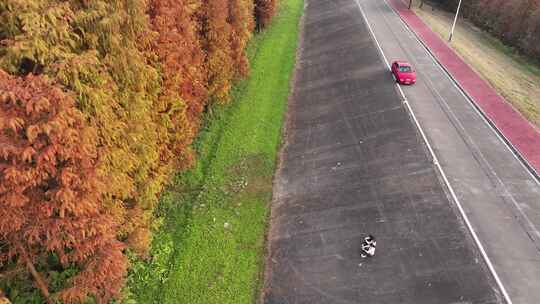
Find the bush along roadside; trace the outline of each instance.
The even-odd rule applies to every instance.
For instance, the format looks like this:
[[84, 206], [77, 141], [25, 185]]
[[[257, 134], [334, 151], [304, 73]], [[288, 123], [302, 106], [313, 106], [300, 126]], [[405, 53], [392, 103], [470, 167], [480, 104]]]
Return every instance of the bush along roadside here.
[[281, 129], [289, 90], [289, 81], [294, 65], [298, 34], [298, 24], [303, 8], [303, 0], [282, 0], [277, 14], [270, 27], [252, 40], [248, 48], [251, 72], [250, 78], [240, 83], [233, 91], [231, 105], [215, 107], [208, 115], [195, 145], [197, 160], [194, 168], [177, 176], [166, 193], [162, 197], [157, 212], [164, 223], [155, 234], [149, 261], [134, 260], [129, 279], [126, 302], [139, 303], [253, 303], [261, 285], [261, 276], [268, 211], [272, 193], [272, 178], [280, 142]]

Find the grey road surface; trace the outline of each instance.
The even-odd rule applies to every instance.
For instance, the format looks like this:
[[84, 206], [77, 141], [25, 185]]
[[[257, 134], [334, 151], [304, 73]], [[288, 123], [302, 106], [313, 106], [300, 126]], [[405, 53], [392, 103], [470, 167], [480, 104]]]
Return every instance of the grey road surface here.
[[514, 304], [540, 303], [540, 187], [538, 183], [491, 128], [475, 110], [470, 103], [435, 62], [384, 0], [357, 0], [388, 60], [403, 59], [410, 61], [417, 68], [418, 80], [416, 85], [403, 88], [406, 97], [411, 105], [426, 133], [458, 197], [494, 268]]
[[[270, 254], [267, 264], [263, 302], [268, 304], [386, 303], [436, 304], [441, 303], [504, 303], [503, 297], [453, 202], [448, 197], [425, 146], [399, 96], [365, 23], [355, 0], [307, 0], [296, 79], [287, 118], [286, 144], [282, 153], [280, 168], [276, 177], [269, 238]], [[378, 244], [375, 257], [363, 260], [359, 254], [361, 239], [368, 233], [375, 234]]]

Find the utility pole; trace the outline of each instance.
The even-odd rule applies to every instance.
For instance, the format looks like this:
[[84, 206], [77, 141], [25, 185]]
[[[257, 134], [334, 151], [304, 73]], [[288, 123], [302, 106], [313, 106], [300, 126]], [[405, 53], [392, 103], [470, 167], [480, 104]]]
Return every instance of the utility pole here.
[[459, 0], [458, 6], [457, 9], [453, 23], [450, 33], [449, 37], [448, 42], [451, 42], [453, 35], [453, 34], [458, 17], [462, 0]]

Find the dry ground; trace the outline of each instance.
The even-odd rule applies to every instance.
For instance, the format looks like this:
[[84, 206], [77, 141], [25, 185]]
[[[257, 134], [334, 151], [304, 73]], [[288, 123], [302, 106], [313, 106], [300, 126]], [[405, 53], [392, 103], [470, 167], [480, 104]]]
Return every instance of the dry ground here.
[[[540, 66], [518, 55], [511, 49], [492, 36], [476, 27], [472, 23], [459, 18], [451, 45], [454, 50], [485, 79], [504, 97], [537, 127], [540, 127]], [[445, 40], [447, 40], [452, 21], [453, 15], [437, 8], [434, 9], [426, 2], [421, 10], [417, 5], [414, 9], [417, 15], [433, 30]]]

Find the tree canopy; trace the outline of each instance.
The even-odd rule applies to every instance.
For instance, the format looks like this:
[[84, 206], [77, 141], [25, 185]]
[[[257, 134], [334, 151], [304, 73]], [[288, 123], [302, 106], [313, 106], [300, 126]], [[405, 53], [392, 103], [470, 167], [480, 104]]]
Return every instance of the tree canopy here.
[[[200, 128], [202, 113], [216, 102], [222, 104], [230, 102], [229, 94], [234, 82], [248, 75], [249, 69], [246, 47], [256, 25], [260, 29], [267, 26], [276, 9], [276, 0], [107, 0], [5, 0], [0, 3], [0, 272], [19, 273], [21, 269], [33, 281], [47, 301], [59, 299], [67, 303], [82, 303], [90, 298], [101, 304], [120, 296], [128, 266], [127, 249], [144, 258], [148, 255], [152, 228], [157, 224], [153, 214], [161, 192], [173, 173], [189, 167], [195, 156], [191, 145]], [[66, 275], [62, 284], [51, 284], [50, 275], [59, 271]]]

